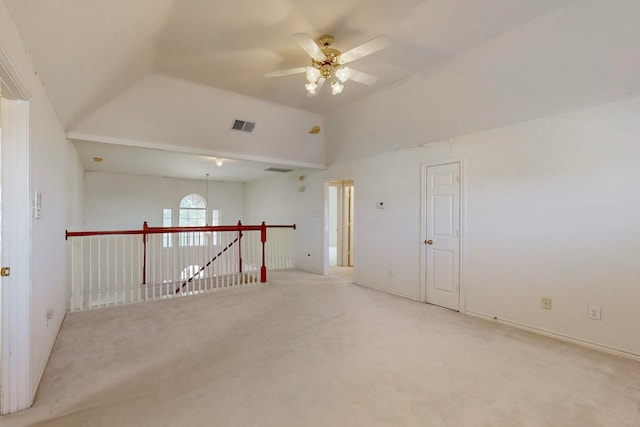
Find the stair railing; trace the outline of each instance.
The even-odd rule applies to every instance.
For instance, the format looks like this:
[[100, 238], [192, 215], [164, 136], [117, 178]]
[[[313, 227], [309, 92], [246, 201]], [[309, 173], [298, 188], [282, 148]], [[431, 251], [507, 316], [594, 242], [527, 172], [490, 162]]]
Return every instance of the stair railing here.
[[188, 295], [267, 282], [267, 269], [293, 268], [294, 262], [293, 225], [244, 225], [239, 221], [237, 225], [229, 226], [165, 227], [151, 227], [145, 222], [141, 230], [92, 231], [67, 232], [69, 269], [69, 309], [73, 311], [118, 304], [126, 304], [149, 300], [169, 298], [180, 295]]

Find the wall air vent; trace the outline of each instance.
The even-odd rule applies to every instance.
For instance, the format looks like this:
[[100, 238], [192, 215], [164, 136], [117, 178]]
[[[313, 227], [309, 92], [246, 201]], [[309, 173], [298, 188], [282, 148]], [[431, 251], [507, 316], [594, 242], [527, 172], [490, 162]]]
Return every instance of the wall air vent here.
[[232, 125], [232, 130], [237, 130], [251, 133], [253, 130], [255, 126], [255, 122], [251, 122], [235, 119]]
[[271, 168], [265, 169], [265, 171], [274, 172], [279, 172], [284, 173], [293, 171], [291, 170], [293, 169], [288, 169], [273, 167], [269, 167]]

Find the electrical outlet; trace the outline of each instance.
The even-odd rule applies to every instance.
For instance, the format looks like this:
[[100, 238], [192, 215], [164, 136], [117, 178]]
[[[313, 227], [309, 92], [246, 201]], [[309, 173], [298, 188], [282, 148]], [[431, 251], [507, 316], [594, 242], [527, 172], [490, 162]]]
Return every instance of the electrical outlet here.
[[601, 320], [601, 306], [589, 305], [588, 308], [588, 318], [590, 319], [597, 320]]
[[543, 297], [542, 299], [541, 297], [541, 308], [547, 310], [551, 310], [552, 305], [552, 299]]

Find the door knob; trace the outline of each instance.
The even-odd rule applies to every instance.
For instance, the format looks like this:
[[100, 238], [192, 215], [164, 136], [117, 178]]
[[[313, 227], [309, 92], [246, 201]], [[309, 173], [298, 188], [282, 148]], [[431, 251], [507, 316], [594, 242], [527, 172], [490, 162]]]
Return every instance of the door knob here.
[[431, 240], [425, 240], [425, 243], [429, 245], [433, 244], [433, 241]]

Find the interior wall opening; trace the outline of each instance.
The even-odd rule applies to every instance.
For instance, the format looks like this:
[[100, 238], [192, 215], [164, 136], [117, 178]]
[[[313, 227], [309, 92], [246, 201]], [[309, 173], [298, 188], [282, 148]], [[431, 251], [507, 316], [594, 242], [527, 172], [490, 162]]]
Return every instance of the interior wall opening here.
[[341, 270], [346, 273], [351, 274], [354, 266], [355, 254], [355, 223], [354, 219], [355, 213], [355, 187], [353, 179], [344, 179], [329, 182], [328, 205], [328, 228], [329, 232], [328, 241], [328, 260], [329, 270], [331, 274]]

